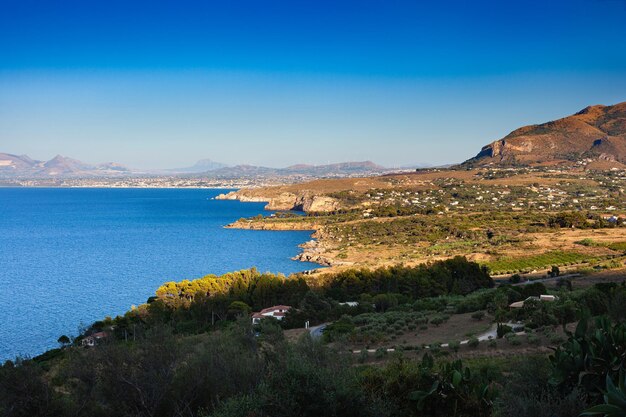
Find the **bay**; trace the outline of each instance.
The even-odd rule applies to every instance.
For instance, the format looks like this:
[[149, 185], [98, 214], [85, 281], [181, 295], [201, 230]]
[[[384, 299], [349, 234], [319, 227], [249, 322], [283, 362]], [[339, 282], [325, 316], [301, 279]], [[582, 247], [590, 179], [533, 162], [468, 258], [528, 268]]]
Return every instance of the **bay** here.
[[300, 251], [297, 246], [310, 238], [311, 232], [281, 232], [226, 229], [222, 226], [242, 217], [249, 217], [262, 213], [264, 204], [211, 199], [219, 194], [230, 190], [198, 189], [118, 189], [0, 188], [0, 362], [20, 355], [32, 356], [57, 346], [56, 341], [61, 334], [76, 335], [79, 327], [108, 316], [122, 314], [132, 306], [144, 303], [162, 283], [255, 267], [261, 271], [290, 273], [318, 267], [318, 265], [294, 261], [289, 259]]

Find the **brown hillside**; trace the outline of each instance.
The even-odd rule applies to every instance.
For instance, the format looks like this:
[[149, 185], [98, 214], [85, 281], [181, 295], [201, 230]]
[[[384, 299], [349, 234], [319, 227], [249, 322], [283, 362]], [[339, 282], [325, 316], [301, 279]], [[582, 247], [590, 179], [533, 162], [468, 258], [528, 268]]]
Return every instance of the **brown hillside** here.
[[542, 124], [521, 127], [503, 138], [483, 147], [475, 157], [465, 162], [465, 164], [476, 164], [531, 165], [557, 161], [576, 161], [587, 159], [626, 163], [626, 101], [612, 106], [597, 105], [588, 107], [571, 116]]

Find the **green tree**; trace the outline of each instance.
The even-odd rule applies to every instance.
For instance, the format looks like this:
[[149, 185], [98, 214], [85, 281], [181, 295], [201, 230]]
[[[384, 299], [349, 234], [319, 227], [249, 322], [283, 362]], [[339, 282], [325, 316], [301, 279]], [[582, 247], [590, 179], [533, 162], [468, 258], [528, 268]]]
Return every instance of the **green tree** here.
[[58, 339], [57, 342], [62, 346], [60, 347], [64, 347], [70, 344], [71, 342], [70, 338], [69, 337], [65, 335], [61, 335]]
[[248, 316], [251, 311], [251, 307], [243, 301], [233, 301], [228, 308], [228, 314], [232, 317]]

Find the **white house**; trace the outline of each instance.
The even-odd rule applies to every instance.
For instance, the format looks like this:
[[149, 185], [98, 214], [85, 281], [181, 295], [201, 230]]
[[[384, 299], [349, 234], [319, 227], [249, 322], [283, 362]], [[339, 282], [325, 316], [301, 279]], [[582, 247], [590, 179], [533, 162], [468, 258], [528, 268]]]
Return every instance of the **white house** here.
[[282, 320], [287, 312], [292, 308], [291, 306], [281, 305], [274, 306], [264, 309], [259, 312], [252, 313], [252, 324], [259, 324], [261, 319], [267, 317], [272, 317], [278, 320]]
[[81, 346], [93, 347], [101, 340], [107, 337], [109, 335], [105, 332], [97, 332], [85, 337], [81, 342]]

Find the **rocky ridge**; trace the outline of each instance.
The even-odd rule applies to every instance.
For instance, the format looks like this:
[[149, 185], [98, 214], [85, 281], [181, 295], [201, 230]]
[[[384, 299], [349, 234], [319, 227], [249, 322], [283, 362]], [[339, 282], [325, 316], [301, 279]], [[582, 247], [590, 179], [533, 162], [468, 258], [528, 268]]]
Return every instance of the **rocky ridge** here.
[[464, 165], [528, 165], [565, 162], [594, 161], [608, 161], [619, 165], [626, 164], [626, 101], [612, 106], [596, 105], [587, 107], [576, 114], [557, 120], [537, 125], [525, 126], [515, 130], [503, 138], [484, 146], [478, 154], [464, 163]]

